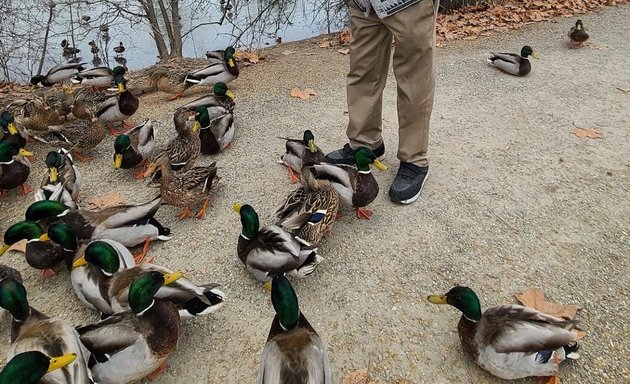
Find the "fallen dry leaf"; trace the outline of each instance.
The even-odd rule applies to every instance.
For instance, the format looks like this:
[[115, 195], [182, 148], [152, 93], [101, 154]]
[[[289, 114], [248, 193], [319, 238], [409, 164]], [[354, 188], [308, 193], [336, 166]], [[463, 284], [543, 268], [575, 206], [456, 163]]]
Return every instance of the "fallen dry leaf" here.
[[22, 253], [25, 253], [26, 243], [27, 245], [27, 241], [28, 240], [24, 239], [20, 241], [16, 243], [15, 243], [8, 248], [7, 251], [14, 251]]
[[370, 380], [369, 373], [367, 368], [363, 368], [345, 375], [342, 381], [342, 384], [377, 384], [377, 382]]
[[258, 52], [252, 51], [238, 51], [238, 53], [237, 58], [242, 61], [247, 61], [253, 64], [257, 64], [259, 61], [265, 59]]
[[594, 129], [590, 128], [583, 128], [577, 127], [572, 130], [572, 131], [577, 137], [582, 138], [589, 138], [594, 139], [601, 138], [603, 133], [599, 130]]
[[325, 40], [318, 46], [321, 48], [329, 48], [331, 46], [330, 41], [326, 40]]
[[351, 35], [349, 30], [343, 30], [339, 35], [339, 43], [344, 46], [349, 44]]
[[348, 55], [350, 51], [348, 48], [344, 48], [346, 49], [340, 49], [337, 51], [341, 54]]
[[306, 88], [302, 90], [298, 88], [293, 88], [290, 94], [292, 97], [296, 97], [305, 100], [309, 99], [312, 95], [317, 95], [317, 94], [314, 89], [310, 88]]
[[296, 52], [292, 50], [287, 50], [289, 49], [285, 50], [282, 53], [282, 54], [287, 56], [290, 55], [294, 54]]
[[108, 207], [123, 204], [124, 200], [123, 196], [120, 193], [114, 192], [103, 196], [91, 198], [86, 201], [86, 209], [102, 209]]
[[523, 305], [537, 310], [546, 314], [570, 320], [573, 320], [576, 316], [581, 307], [574, 305], [566, 305], [549, 302], [545, 300], [543, 291], [539, 289], [529, 289], [524, 292], [515, 295], [516, 299]]

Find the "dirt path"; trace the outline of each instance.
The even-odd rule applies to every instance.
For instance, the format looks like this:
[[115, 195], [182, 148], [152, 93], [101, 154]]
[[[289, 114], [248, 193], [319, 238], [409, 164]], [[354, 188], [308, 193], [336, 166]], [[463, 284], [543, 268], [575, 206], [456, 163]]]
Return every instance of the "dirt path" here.
[[[543, 288], [552, 301], [583, 305], [582, 327], [589, 332], [581, 350], [581, 359], [563, 368], [560, 375], [565, 383], [618, 383], [630, 381], [627, 358], [630, 354], [629, 263], [630, 235], [630, 135], [628, 130], [630, 94], [617, 89], [630, 89], [630, 58], [628, 51], [630, 5], [582, 16], [592, 35], [591, 48], [568, 50], [563, 39], [574, 18], [534, 25], [521, 31], [493, 37], [455, 43], [438, 51], [438, 85], [431, 137], [431, 177], [420, 200], [409, 208], [392, 205], [385, 193], [396, 173], [395, 85], [392, 75], [386, 90], [384, 113], [386, 160], [393, 170], [375, 173], [383, 191], [371, 207], [376, 215], [367, 223], [346, 214], [319, 249], [326, 259], [314, 275], [295, 283], [302, 310], [327, 343], [336, 384], [346, 373], [369, 366], [374, 379], [384, 383], [501, 383], [463, 357], [456, 332], [457, 310], [429, 305], [425, 295], [444, 292], [457, 283], [475, 288], [485, 307], [513, 301], [513, 294], [531, 287]], [[175, 208], [165, 207], [158, 215], [174, 231], [173, 241], [153, 246], [150, 252], [160, 264], [185, 270], [197, 282], [219, 282], [230, 299], [224, 308], [210, 317], [186, 322], [178, 349], [169, 360], [169, 371], [154, 383], [253, 383], [273, 313], [268, 294], [241, 268], [234, 254], [241, 223], [231, 209], [233, 202], [251, 203], [264, 219], [292, 187], [277, 160], [284, 146], [275, 136], [297, 136], [306, 128], [313, 130], [322, 148], [332, 150], [344, 142], [347, 56], [318, 47], [317, 41], [285, 44], [269, 51], [267, 62], [246, 68], [234, 85], [237, 96], [238, 131], [232, 149], [216, 157], [223, 180], [206, 220], [175, 221]], [[32, 306], [78, 325], [98, 318], [76, 301], [66, 272], [42, 283], [39, 272], [29, 268], [19, 254], [11, 253], [1, 261], [22, 270]], [[151, 198], [156, 192], [111, 167], [112, 137], [95, 150], [99, 160], [80, 165], [84, 176], [84, 199], [109, 192], [114, 182], [130, 203]], [[484, 64], [488, 50], [519, 50], [526, 43], [541, 55], [528, 78], [514, 78], [500, 73]], [[148, 116], [156, 122], [163, 142], [172, 137], [172, 110], [180, 103], [164, 102], [165, 94], [144, 96], [136, 121]], [[20, 217], [31, 200], [12, 195], [0, 201], [5, 218], [1, 231]], [[571, 133], [574, 125], [601, 129], [602, 140], [579, 139]], [[319, 94], [306, 102], [288, 96], [290, 88], [312, 86]], [[39, 183], [46, 148], [36, 147], [37, 157], [30, 183]], [[9, 325], [5, 320], [0, 326], [1, 357], [8, 343]]]

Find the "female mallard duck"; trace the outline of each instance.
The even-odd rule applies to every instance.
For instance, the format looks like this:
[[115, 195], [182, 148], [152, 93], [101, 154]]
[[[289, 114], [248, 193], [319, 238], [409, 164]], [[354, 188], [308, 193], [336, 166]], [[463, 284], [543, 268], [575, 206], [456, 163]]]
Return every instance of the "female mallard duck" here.
[[296, 293], [288, 280], [283, 276], [275, 276], [272, 281], [271, 300], [276, 313], [271, 326], [268, 338], [262, 353], [260, 367], [256, 384], [278, 384], [297, 383], [320, 384], [332, 384], [330, 367], [325, 345], [320, 337], [300, 310]]
[[285, 273], [295, 277], [304, 277], [312, 273], [323, 260], [317, 253], [317, 249], [302, 242], [276, 225], [269, 225], [260, 229], [258, 213], [249, 205], [234, 204], [233, 210], [240, 215], [242, 226], [242, 231], [238, 239], [237, 255], [248, 271], [257, 279], [265, 282], [270, 281], [271, 275]]
[[582, 20], [577, 20], [574, 26], [570, 30], [568, 34], [570, 41], [570, 48], [578, 47], [582, 47], [584, 43], [589, 39], [589, 35], [586, 29], [583, 25]]
[[510, 304], [489, 308], [482, 314], [479, 299], [471, 288], [456, 286], [444, 295], [436, 295], [428, 296], [428, 301], [435, 304], [449, 304], [462, 311], [458, 329], [463, 350], [481, 367], [495, 376], [506, 379], [514, 379], [532, 376], [556, 376], [558, 366], [566, 357], [577, 358], [576, 345], [577, 332], [572, 331], [576, 323], [542, 313], [534, 309], [518, 305]]
[[114, 85], [114, 72], [110, 68], [106, 67], [96, 67], [90, 69], [84, 70], [78, 73], [72, 80], [73, 83], [96, 88], [108, 88]]
[[59, 124], [60, 120], [60, 113], [46, 105], [42, 99], [38, 97], [34, 97], [33, 100], [25, 101], [23, 108], [23, 116], [20, 121], [24, 128], [30, 131], [47, 131], [49, 125]]
[[0, 142], [0, 198], [4, 195], [5, 191], [20, 187], [21, 194], [25, 195], [33, 189], [26, 184], [30, 171], [31, 163], [23, 156], [33, 156], [33, 153], [21, 148], [13, 141]]
[[184, 82], [187, 74], [186, 70], [171, 68], [157, 68], [149, 75], [149, 88], [172, 95], [167, 99], [171, 101], [184, 96], [184, 92], [188, 88]]
[[531, 69], [531, 65], [527, 57], [531, 56], [531, 57], [538, 60], [538, 57], [530, 46], [524, 46], [521, 50], [520, 55], [512, 53], [491, 53], [492, 56], [487, 60], [489, 64], [507, 73], [517, 76], [524, 76], [530, 73]]
[[322, 239], [325, 234], [330, 233], [337, 214], [339, 203], [339, 195], [330, 182], [326, 180], [318, 180], [314, 178], [309, 168], [304, 168], [302, 172], [302, 186], [290, 193], [274, 214], [275, 223], [287, 230], [309, 245], [317, 245]]
[[82, 178], [78, 169], [74, 164], [73, 158], [67, 150], [61, 148], [57, 151], [50, 151], [47, 156], [45, 161], [47, 170], [39, 189], [35, 194], [35, 201], [46, 200], [52, 200], [57, 201], [71, 208], [76, 209], [82, 182]]
[[91, 376], [87, 366], [89, 353], [79, 340], [79, 335], [72, 326], [57, 318], [50, 318], [29, 306], [26, 290], [22, 284], [12, 278], [7, 278], [0, 281], [0, 306], [12, 314], [11, 343], [7, 356], [8, 360], [24, 352], [37, 351], [49, 356], [66, 356], [61, 359], [70, 359], [69, 355], [76, 354], [76, 360], [71, 364], [60, 369], [46, 373], [39, 383], [57, 383], [61, 384], [92, 383]]
[[[170, 274], [175, 273], [166, 268], [150, 263], [135, 264], [131, 254], [122, 244], [109, 240], [99, 240], [91, 243], [84, 249], [84, 254], [75, 260], [72, 271], [72, 283], [79, 298], [87, 305], [98, 310], [105, 315], [109, 315], [130, 309], [128, 300], [130, 284], [138, 277], [146, 272], [155, 271], [164, 274]], [[167, 300], [175, 304], [182, 318], [187, 318], [206, 315], [213, 312], [223, 304], [225, 296], [218, 288], [218, 284], [208, 284], [199, 286], [182, 277], [175, 282], [159, 289], [155, 295], [157, 299]]]
[[93, 160], [93, 157], [88, 156], [81, 153], [87, 150], [91, 150], [100, 144], [106, 136], [107, 131], [103, 122], [93, 115], [89, 120], [76, 120], [60, 125], [50, 125], [47, 133], [35, 135], [34, 138], [49, 145], [65, 147], [73, 151], [75, 157], [80, 161], [84, 162]]
[[123, 76], [125, 72], [125, 68], [118, 66], [113, 69], [115, 83], [118, 86], [119, 94], [106, 100], [99, 105], [96, 112], [97, 117], [110, 125], [110, 130], [113, 135], [119, 133], [112, 128], [112, 123], [117, 122], [122, 122], [123, 126], [129, 128], [130, 123], [125, 123], [125, 120], [132, 116], [137, 110], [139, 106], [139, 99], [126, 88], [126, 81]]
[[183, 273], [165, 274], [152, 271], [144, 274], [135, 279], [129, 288], [129, 305], [132, 310], [117, 313], [95, 324], [77, 327], [81, 341], [92, 354], [94, 363], [91, 367], [95, 382], [102, 384], [125, 384], [135, 382], [145, 377], [155, 378], [166, 369], [166, 360], [169, 354], [176, 349], [179, 333], [181, 320], [176, 306], [172, 302], [153, 298], [161, 288], [180, 279]]
[[113, 92], [109, 89], [95, 89], [92, 87], [86, 88], [82, 87], [77, 89], [73, 94], [74, 102], [72, 106], [72, 115], [78, 119], [89, 119], [94, 112], [98, 110], [99, 105], [109, 99], [118, 95], [117, 91]]
[[[174, 123], [177, 134], [175, 138], [171, 140], [163, 150], [157, 150], [156, 153], [148, 163], [145, 175], [151, 175], [157, 170], [158, 166], [157, 159], [164, 154], [167, 156], [172, 170], [179, 170], [189, 168], [194, 164], [195, 160], [199, 157], [201, 144], [198, 132], [199, 125], [188, 124], [188, 111], [176, 110], [174, 116]], [[154, 179], [158, 180], [159, 176]]]
[[[192, 214], [191, 207], [202, 203], [202, 206], [194, 217], [201, 219], [205, 217], [207, 208], [212, 190], [220, 179], [216, 175], [217, 169], [215, 161], [208, 166], [197, 166], [177, 171], [172, 171], [168, 154], [164, 153], [155, 160], [155, 161], [161, 172], [160, 192], [164, 203], [174, 206], [185, 208], [178, 216], [180, 220], [190, 217]], [[149, 175], [150, 169], [144, 175]]]
[[[129, 169], [144, 163], [155, 147], [156, 139], [156, 131], [150, 119], [147, 119], [139, 125], [133, 128], [129, 131], [116, 137], [114, 144], [114, 169]], [[139, 179], [143, 177], [144, 169], [141, 168], [133, 177]]]
[[310, 130], [306, 130], [303, 135], [303, 139], [294, 139], [284, 138], [286, 141], [286, 153], [280, 157], [280, 162], [287, 166], [290, 175], [291, 183], [296, 183], [300, 181], [299, 174], [304, 166], [308, 166], [321, 163], [326, 161], [325, 156], [321, 150], [315, 143], [314, 135]]
[[45, 279], [52, 276], [56, 273], [55, 269], [64, 261], [69, 271], [72, 264], [74, 253], [78, 247], [76, 236], [70, 227], [62, 223], [57, 223], [50, 226], [47, 232], [43, 230], [41, 226], [34, 222], [30, 221], [22, 221], [11, 226], [5, 231], [4, 238], [4, 244], [0, 249], [0, 256], [8, 250], [10, 246], [22, 240], [27, 240], [25, 251], [25, 258], [30, 267], [42, 270], [42, 277]]
[[162, 202], [162, 198], [158, 197], [148, 202], [138, 205], [123, 205], [111, 206], [100, 210], [72, 209], [58, 202], [47, 200], [35, 202], [28, 207], [25, 216], [26, 220], [38, 222], [46, 220], [56, 222], [63, 222], [70, 226], [79, 239], [84, 240], [109, 239], [117, 241], [128, 247], [147, 243], [154, 240], [169, 240], [170, 229], [163, 227], [154, 217]]
[[32, 85], [36, 85], [40, 83], [45, 87], [49, 87], [62, 82], [71, 78], [75, 76], [84, 69], [83, 66], [86, 63], [62, 63], [55, 66], [48, 71], [46, 75], [37, 75], [32, 77], [30, 81]]
[[210, 86], [219, 82], [228, 83], [239, 76], [239, 69], [234, 58], [235, 50], [233, 47], [228, 47], [224, 52], [223, 60], [219, 61], [213, 62], [204, 68], [187, 74], [184, 81], [186, 87], [198, 84]]
[[28, 136], [27, 132], [19, 130], [16, 125], [12, 114], [8, 111], [5, 111], [0, 114], [0, 142], [8, 141], [12, 141], [16, 143], [20, 148], [24, 148], [27, 143]]
[[355, 157], [356, 167], [342, 164], [336, 165], [325, 163], [313, 165], [311, 169], [316, 178], [330, 181], [339, 194], [340, 200], [343, 206], [356, 208], [356, 216], [360, 219], [368, 219], [374, 214], [370, 210], [363, 208], [369, 204], [377, 197], [379, 189], [378, 183], [372, 174], [370, 168], [371, 163], [381, 170], [387, 170], [386, 166], [376, 159], [372, 151], [364, 146], [355, 150]]
[[39, 351], [29, 351], [17, 354], [13, 356], [0, 373], [0, 383], [36, 384], [42, 382], [41, 379], [48, 373], [67, 366], [76, 360], [77, 355], [73, 353], [61, 356], [50, 357]]

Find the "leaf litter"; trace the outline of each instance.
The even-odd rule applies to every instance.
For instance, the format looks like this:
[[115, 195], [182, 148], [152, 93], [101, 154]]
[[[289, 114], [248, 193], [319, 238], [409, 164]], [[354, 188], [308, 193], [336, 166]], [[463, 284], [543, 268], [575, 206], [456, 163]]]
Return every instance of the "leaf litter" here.
[[85, 207], [92, 210], [101, 209], [122, 204], [124, 203], [124, 198], [119, 192], [113, 192], [102, 196], [94, 197], [90, 199], [85, 202], [86, 206]]

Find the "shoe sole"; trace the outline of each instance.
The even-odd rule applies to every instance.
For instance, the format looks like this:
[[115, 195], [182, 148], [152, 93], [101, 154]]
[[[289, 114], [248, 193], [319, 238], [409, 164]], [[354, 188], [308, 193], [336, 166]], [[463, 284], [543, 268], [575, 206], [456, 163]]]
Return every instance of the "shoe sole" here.
[[419, 198], [426, 183], [429, 175], [429, 171], [428, 170], [425, 176], [424, 181], [418, 193], [412, 197], [408, 199], [399, 201], [395, 201], [393, 202], [405, 205], [406, 205], [410, 204], [414, 202]]

